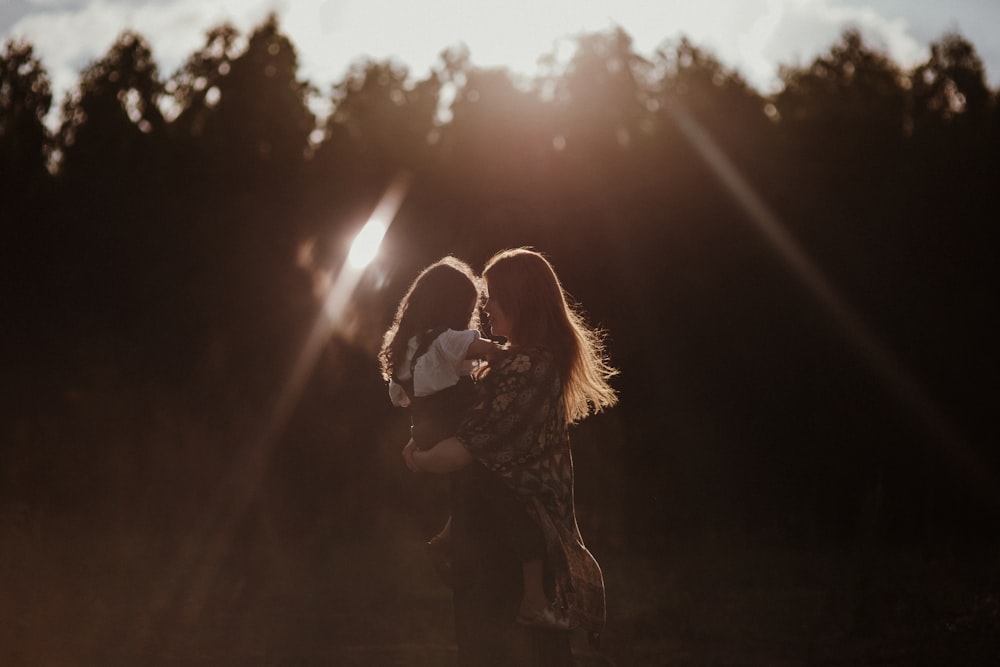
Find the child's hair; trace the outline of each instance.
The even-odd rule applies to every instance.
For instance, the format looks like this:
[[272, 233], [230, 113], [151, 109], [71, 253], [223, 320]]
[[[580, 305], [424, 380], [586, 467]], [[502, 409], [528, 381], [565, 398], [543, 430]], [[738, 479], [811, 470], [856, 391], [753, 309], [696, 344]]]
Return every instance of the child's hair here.
[[519, 347], [543, 346], [553, 354], [561, 378], [567, 423], [575, 423], [592, 412], [598, 412], [617, 403], [617, 394], [607, 381], [618, 372], [606, 358], [602, 332], [588, 326], [581, 315], [568, 303], [565, 293], [549, 261], [542, 254], [527, 248], [500, 251], [488, 261], [483, 273], [489, 288], [489, 297], [497, 301], [511, 324], [511, 337]]
[[383, 378], [387, 381], [391, 379], [405, 358], [409, 341], [413, 336], [418, 336], [418, 346], [427, 342], [420, 338], [441, 327], [459, 330], [478, 327], [478, 307], [482, 301], [483, 293], [481, 280], [477, 278], [469, 265], [451, 256], [447, 256], [422, 270], [401, 300], [392, 323], [384, 336], [379, 358]]

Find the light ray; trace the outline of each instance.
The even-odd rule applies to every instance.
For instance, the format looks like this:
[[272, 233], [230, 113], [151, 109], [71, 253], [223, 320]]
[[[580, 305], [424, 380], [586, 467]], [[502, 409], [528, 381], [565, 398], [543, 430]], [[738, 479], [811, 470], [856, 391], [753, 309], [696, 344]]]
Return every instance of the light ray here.
[[982, 496], [994, 503], [1000, 503], [1000, 493], [993, 475], [969, 446], [962, 435], [918, 382], [896, 359], [892, 353], [787, 232], [777, 216], [757, 194], [707, 132], [677, 101], [667, 100], [664, 107], [697, 152], [740, 205], [756, 228], [792, 271], [831, 314], [845, 335], [862, 353], [873, 369], [897, 398], [928, 431], [944, 450], [952, 464], [964, 474], [966, 479], [976, 485]]
[[197, 621], [233, 544], [234, 537], [247, 512], [258, 496], [271, 454], [280, 437], [325, 344], [340, 322], [365, 269], [377, 253], [378, 245], [370, 228], [375, 220], [379, 243], [396, 215], [409, 189], [412, 179], [410, 173], [402, 173], [395, 178], [376, 207], [368, 223], [359, 234], [366, 249], [367, 262], [361, 263], [345, 261], [338, 277], [333, 281], [315, 322], [286, 380], [246, 448], [235, 462], [209, 505], [199, 518], [189, 535], [180, 544], [177, 560], [151, 602], [151, 613], [175, 613], [182, 624], [190, 624]]

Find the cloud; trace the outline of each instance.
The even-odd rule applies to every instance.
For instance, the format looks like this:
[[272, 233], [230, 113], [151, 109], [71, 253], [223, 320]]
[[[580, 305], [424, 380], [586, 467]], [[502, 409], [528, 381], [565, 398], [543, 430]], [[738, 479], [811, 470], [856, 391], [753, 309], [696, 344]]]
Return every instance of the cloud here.
[[776, 29], [766, 48], [771, 57], [785, 64], [803, 64], [812, 60], [815, 56], [828, 51], [846, 29], [857, 29], [872, 48], [884, 51], [896, 62], [905, 67], [913, 66], [928, 52], [910, 33], [908, 21], [901, 18], [888, 18], [871, 7], [839, 6], [827, 0], [786, 0], [783, 20]]
[[[168, 76], [203, 43], [205, 30], [228, 19], [244, 34], [260, 23], [271, 10], [279, 14], [282, 28], [298, 49], [302, 75], [322, 90], [341, 79], [351, 63], [366, 56], [378, 59], [394, 58], [409, 67], [414, 76], [424, 76], [442, 50], [462, 42], [468, 45], [474, 65], [505, 66], [521, 74], [535, 74], [538, 58], [565, 45], [574, 35], [621, 25], [633, 38], [636, 51], [651, 56], [658, 46], [683, 34], [744, 75], [758, 90], [769, 91], [778, 86], [778, 65], [804, 65], [836, 43], [846, 27], [858, 28], [870, 46], [884, 50], [894, 61], [907, 68], [927, 57], [927, 42], [960, 23], [952, 17], [961, 12], [965, 26], [979, 29], [1000, 11], [971, 1], [928, 6], [887, 1], [845, 5], [853, 0], [577, 0], [411, 0], [115, 0], [0, 0], [0, 26], [16, 20], [6, 34], [28, 38], [50, 74], [57, 99], [77, 82], [81, 69], [104, 54], [124, 28], [134, 29], [149, 40], [162, 76]], [[1000, 59], [996, 37], [982, 37], [983, 55], [994, 81], [1000, 70], [989, 64]]]
[[780, 65], [794, 66], [805, 65], [837, 43], [845, 29], [858, 29], [870, 47], [883, 51], [894, 61], [904, 67], [913, 66], [927, 56], [927, 48], [912, 35], [908, 22], [900, 18], [891, 18], [869, 6], [840, 6], [831, 0], [766, 0], [766, 2], [736, 3], [731, 8], [738, 22], [720, 30], [718, 22], [705, 28], [701, 33], [689, 33], [696, 43], [713, 52], [724, 62], [740, 71], [751, 84], [766, 93], [779, 87], [778, 70]]
[[205, 2], [201, 0], [179, 0], [139, 3], [122, 0], [90, 0], [86, 2], [69, 2], [65, 0], [34, 0], [33, 4], [41, 10], [20, 18], [9, 30], [9, 35], [24, 38], [34, 45], [36, 52], [48, 71], [57, 99], [76, 84], [82, 69], [104, 55], [120, 34], [127, 29], [135, 30], [149, 41], [162, 75], [169, 75], [193, 52], [202, 46], [206, 29], [229, 19], [240, 29], [246, 30], [259, 23], [275, 5], [274, 1], [264, 0], [241, 2]]

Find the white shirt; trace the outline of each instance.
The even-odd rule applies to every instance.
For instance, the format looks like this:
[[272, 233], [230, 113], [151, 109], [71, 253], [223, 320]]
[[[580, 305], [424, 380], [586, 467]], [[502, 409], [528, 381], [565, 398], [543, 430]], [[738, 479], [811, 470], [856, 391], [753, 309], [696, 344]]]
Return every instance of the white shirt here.
[[[459, 331], [447, 329], [434, 340], [425, 353], [418, 358], [413, 369], [414, 394], [418, 397], [427, 396], [456, 384], [461, 377], [470, 375], [478, 365], [479, 361], [466, 359], [469, 346], [481, 337], [477, 330], [465, 330]], [[397, 372], [397, 376], [401, 381], [410, 378], [410, 364], [418, 346], [417, 336], [408, 341], [407, 353]], [[392, 379], [389, 384], [390, 399], [394, 405], [402, 407], [409, 405], [410, 399], [403, 387]]]

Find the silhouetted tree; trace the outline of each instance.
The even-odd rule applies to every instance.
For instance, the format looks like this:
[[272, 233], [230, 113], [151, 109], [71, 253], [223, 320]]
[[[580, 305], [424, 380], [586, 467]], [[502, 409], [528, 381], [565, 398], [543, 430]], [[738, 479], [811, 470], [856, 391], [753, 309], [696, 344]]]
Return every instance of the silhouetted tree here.
[[[769, 107], [763, 97], [748, 84], [738, 71], [726, 67], [711, 53], [693, 44], [686, 38], [681, 38], [678, 42], [664, 46], [657, 51], [653, 71], [658, 75], [654, 84], [657, 93], [653, 105], [658, 117], [671, 124], [669, 109], [671, 104], [677, 104], [697, 121], [703, 129], [750, 182], [760, 187], [773, 186], [779, 159], [774, 153], [775, 139], [775, 126], [764, 111]], [[671, 134], [671, 141], [680, 138]]]
[[[10, 275], [2, 287], [3, 299], [13, 313], [23, 313], [26, 317], [20, 332], [26, 342], [35, 338], [45, 325], [37, 320], [46, 313], [44, 304], [49, 296], [45, 269], [46, 245], [59, 240], [51, 238], [46, 198], [49, 182], [46, 162], [51, 140], [45, 122], [52, 100], [48, 75], [30, 43], [10, 40], [6, 43], [0, 57], [0, 217], [3, 221], [0, 225], [7, 239], [1, 259]], [[16, 333], [10, 330], [7, 337], [17, 337]]]
[[[985, 416], [989, 409], [981, 398], [990, 392], [992, 370], [982, 365], [983, 351], [990, 347], [991, 332], [997, 325], [996, 313], [986, 305], [1000, 278], [1000, 272], [991, 258], [1000, 240], [1000, 231], [991, 221], [996, 218], [996, 200], [984, 194], [992, 190], [1000, 164], [994, 138], [991, 142], [990, 124], [997, 98], [987, 87], [984, 67], [973, 45], [958, 34], [949, 33], [931, 45], [930, 58], [911, 72], [912, 117], [913, 129], [906, 167], [900, 179], [907, 192], [901, 212], [910, 231], [905, 245], [912, 269], [899, 273], [898, 284], [920, 295], [894, 325], [906, 333], [909, 343], [906, 353], [951, 417], [964, 426], [962, 435], [972, 442], [990, 438], [992, 419]], [[947, 508], [936, 517], [940, 527], [954, 521]], [[939, 470], [946, 464], [935, 456], [928, 466]], [[909, 324], [915, 319], [929, 324], [914, 331]], [[940, 497], [927, 500], [932, 513]]]
[[[784, 87], [775, 97], [775, 103], [789, 151], [786, 155], [794, 161], [808, 188], [821, 187], [823, 192], [835, 195], [823, 205], [837, 217], [864, 202], [870, 211], [880, 192], [894, 190], [892, 176], [904, 130], [906, 114], [906, 91], [902, 72], [887, 56], [868, 47], [857, 31], [847, 31], [827, 55], [818, 57], [811, 65], [803, 68], [781, 68]], [[804, 202], [814, 201], [819, 191], [802, 191]]]
[[149, 137], [163, 131], [164, 121], [157, 102], [162, 90], [157, 68], [145, 38], [133, 32], [125, 32], [118, 39], [105, 57], [87, 67], [82, 74], [78, 90], [64, 101], [63, 120], [59, 135], [60, 158], [59, 173], [69, 182], [88, 180], [86, 189], [97, 195], [105, 195], [110, 188], [120, 194], [129, 191], [118, 177], [126, 176], [131, 181], [141, 182], [152, 175], [141, 170], [147, 164]]
[[157, 103], [161, 86], [149, 46], [141, 36], [127, 31], [118, 38], [104, 57], [85, 68], [77, 88], [64, 101], [57, 144], [59, 196], [56, 227], [62, 241], [54, 267], [62, 277], [69, 312], [96, 331], [125, 333], [145, 320], [142, 305], [149, 282], [145, 270], [157, 250], [155, 240], [158, 182], [162, 174], [157, 155], [165, 124]]
[[[189, 59], [173, 78], [170, 88], [180, 108], [173, 132], [180, 142], [176, 159], [180, 161], [187, 205], [177, 211], [186, 217], [196, 254], [191, 260], [194, 277], [190, 290], [202, 334], [202, 370], [216, 382], [230, 383], [220, 394], [260, 395], [269, 390], [288, 351], [285, 342], [290, 332], [298, 331], [304, 299], [309, 297], [308, 284], [294, 265], [295, 249], [306, 229], [301, 202], [315, 119], [307, 104], [313, 86], [297, 78], [298, 62], [295, 49], [272, 14], [249, 35], [244, 48], [234, 27], [224, 24], [209, 31], [204, 46]], [[273, 311], [275, 317], [261, 321], [261, 310]]]
[[200, 183], [213, 192], [270, 194], [283, 189], [296, 188], [309, 146], [309, 135], [315, 128], [315, 119], [306, 104], [313, 87], [297, 78], [298, 60], [294, 46], [281, 31], [276, 17], [272, 15], [252, 32], [243, 48], [236, 29], [226, 23], [209, 31], [204, 46], [191, 57], [169, 83], [180, 109], [175, 132], [195, 147]]
[[[647, 114], [648, 82], [646, 75], [648, 63], [634, 51], [632, 40], [621, 28], [578, 37], [575, 53], [566, 68], [550, 86], [555, 101], [559, 108], [557, 129], [560, 142], [566, 144], [562, 156], [565, 164], [582, 183], [584, 190], [594, 194], [594, 185], [615, 190], [630, 187], [629, 182], [634, 175], [626, 169], [633, 145], [642, 146], [644, 133], [640, 122]], [[610, 182], [593, 182], [596, 176], [611, 178]]]
[[925, 132], [931, 132], [943, 125], [964, 126], [980, 134], [989, 122], [992, 96], [986, 84], [984, 67], [973, 45], [959, 34], [948, 34], [931, 45], [931, 54], [929, 60], [915, 68], [911, 76], [912, 114], [913, 132], [918, 135]]
[[[335, 141], [340, 131], [354, 147], [355, 169], [374, 177], [384, 177], [404, 168], [412, 170], [427, 164], [441, 84], [435, 73], [420, 81], [412, 81], [407, 67], [393, 62], [362, 61], [354, 64], [341, 82], [334, 86], [332, 97], [334, 109], [328, 124], [328, 140]], [[337, 149], [337, 144], [331, 142], [330, 149]]]
[[35, 55], [33, 46], [27, 42], [11, 40], [6, 43], [0, 58], [0, 157], [0, 206], [11, 212], [8, 222], [20, 221], [13, 213], [25, 202], [36, 199], [47, 178], [46, 159], [49, 146], [49, 133], [44, 122], [52, 103], [49, 78], [42, 64]]

